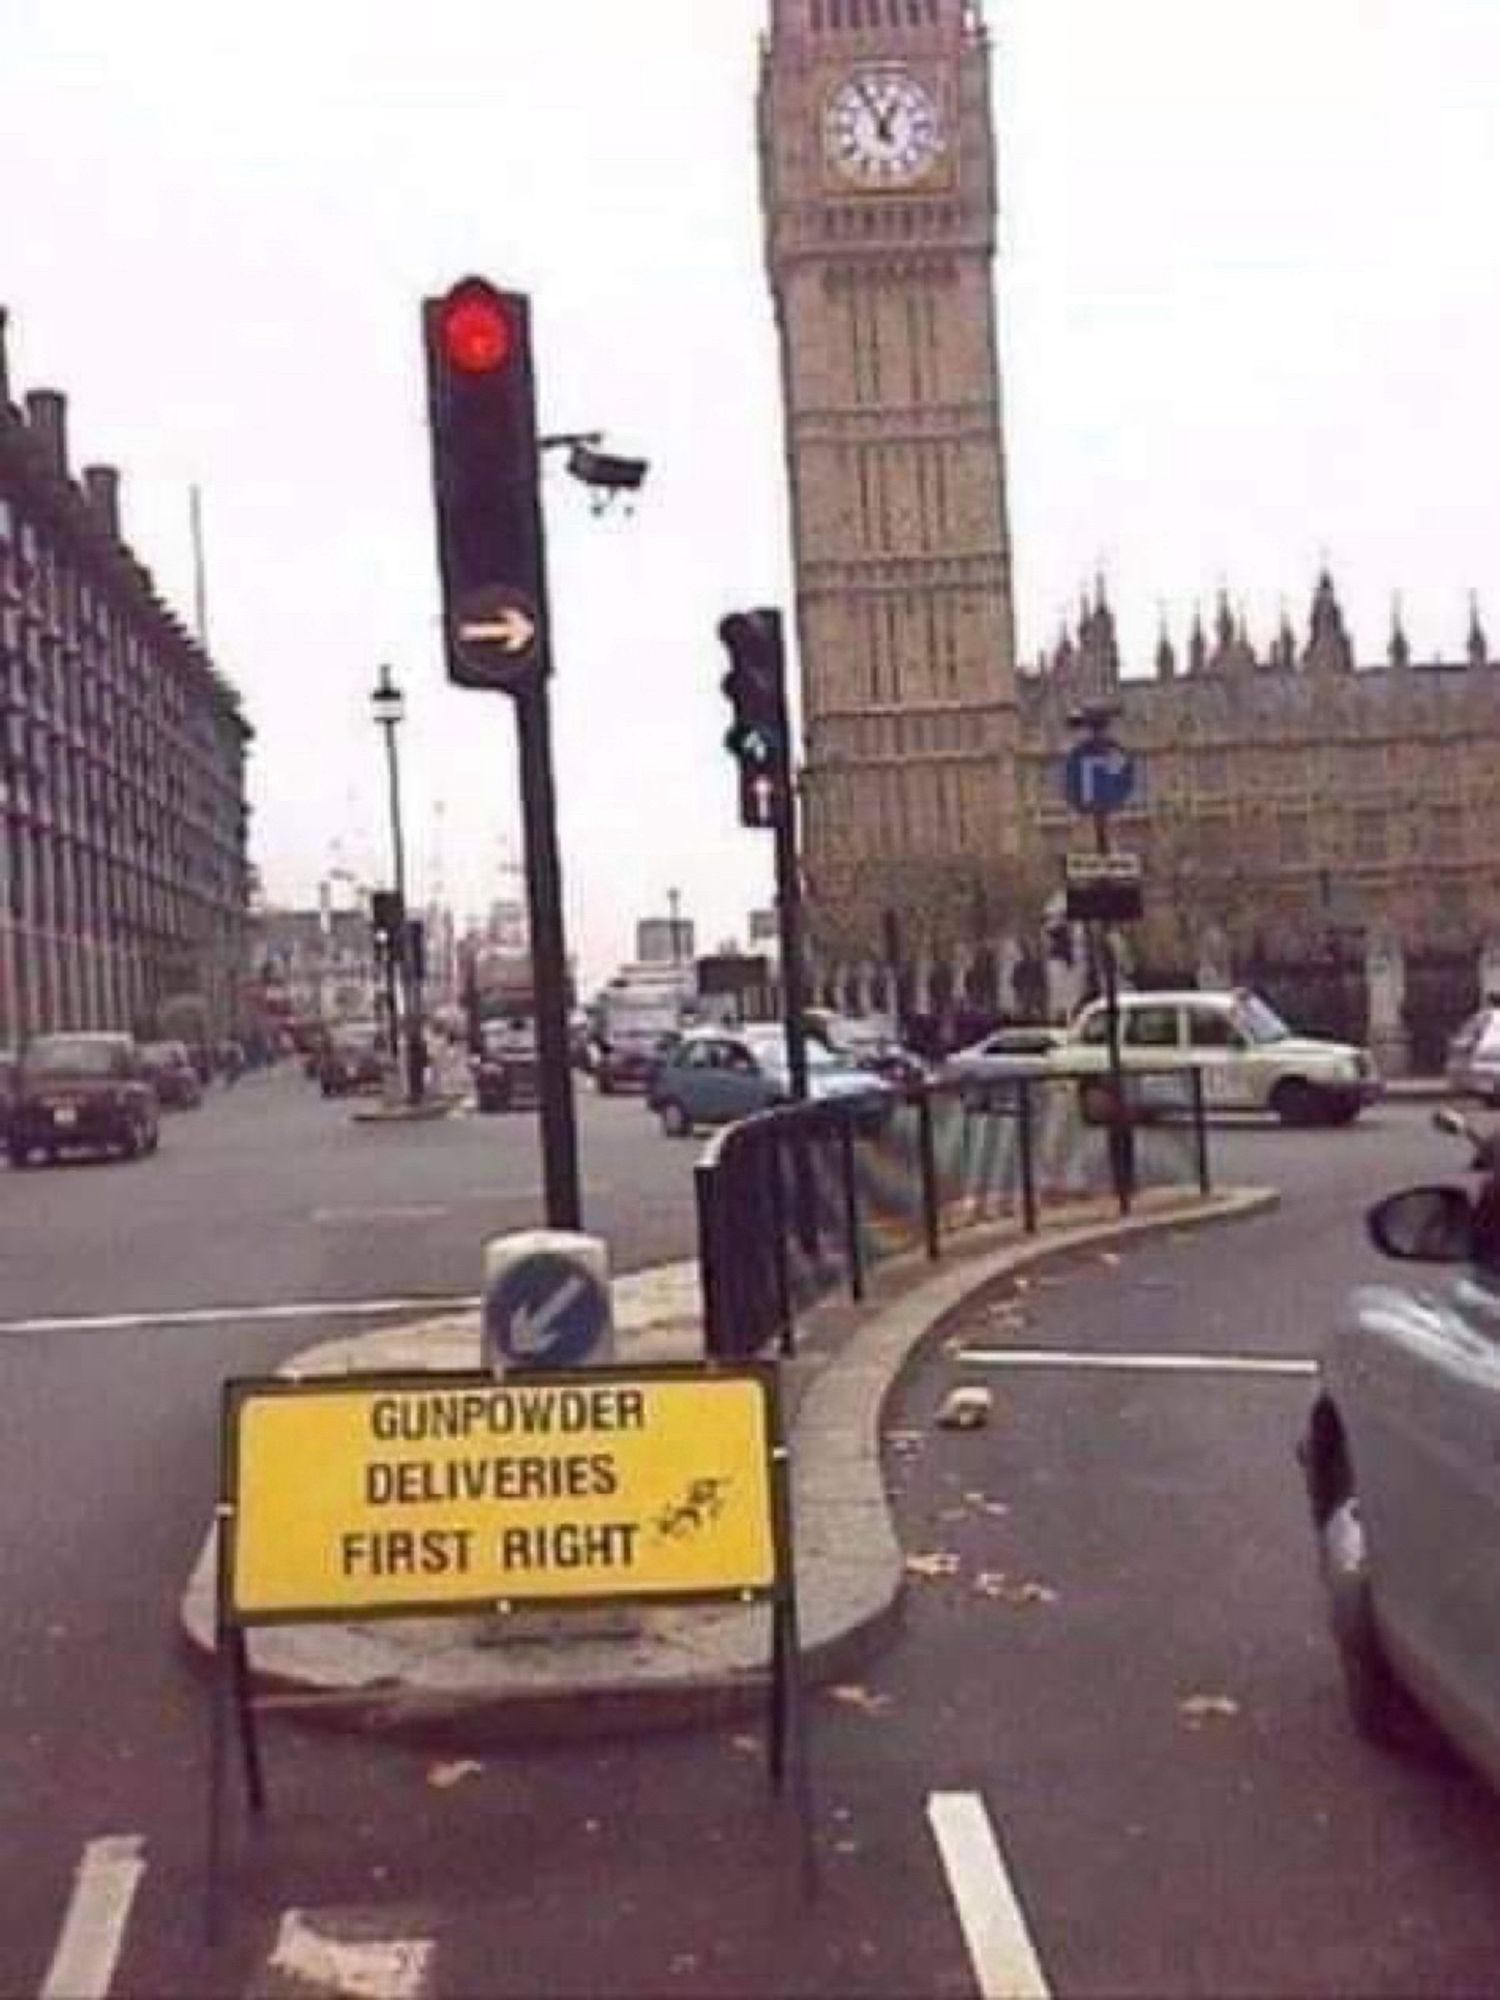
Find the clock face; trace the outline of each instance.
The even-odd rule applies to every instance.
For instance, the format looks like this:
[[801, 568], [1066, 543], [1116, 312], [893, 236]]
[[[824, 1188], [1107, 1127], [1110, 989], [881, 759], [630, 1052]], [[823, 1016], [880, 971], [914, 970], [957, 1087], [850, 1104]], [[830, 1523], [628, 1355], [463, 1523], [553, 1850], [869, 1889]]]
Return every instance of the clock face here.
[[905, 69], [883, 66], [858, 70], [833, 89], [826, 103], [824, 131], [825, 155], [842, 177], [862, 188], [879, 189], [908, 186], [922, 178], [945, 151], [946, 136], [939, 104], [926, 86]]

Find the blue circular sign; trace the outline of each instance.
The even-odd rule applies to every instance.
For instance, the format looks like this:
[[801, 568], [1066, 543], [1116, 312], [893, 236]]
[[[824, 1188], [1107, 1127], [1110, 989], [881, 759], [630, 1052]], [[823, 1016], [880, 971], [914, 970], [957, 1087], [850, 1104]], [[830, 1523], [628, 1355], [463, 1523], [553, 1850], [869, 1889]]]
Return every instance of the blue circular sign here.
[[1128, 803], [1135, 789], [1136, 766], [1131, 754], [1108, 738], [1093, 738], [1075, 745], [1069, 752], [1064, 764], [1064, 789], [1067, 802], [1076, 812], [1096, 814], [1119, 811]]
[[588, 1266], [555, 1253], [540, 1253], [510, 1265], [487, 1287], [482, 1307], [485, 1350], [500, 1361], [519, 1367], [552, 1368], [578, 1366], [588, 1361], [604, 1341], [609, 1323], [609, 1300], [605, 1288]]

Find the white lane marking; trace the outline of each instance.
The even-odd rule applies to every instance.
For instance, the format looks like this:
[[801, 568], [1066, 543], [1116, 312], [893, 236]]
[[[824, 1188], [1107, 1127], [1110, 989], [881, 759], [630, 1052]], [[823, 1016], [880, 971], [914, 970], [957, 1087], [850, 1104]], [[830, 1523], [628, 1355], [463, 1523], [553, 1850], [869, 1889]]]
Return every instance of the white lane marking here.
[[419, 1313], [436, 1315], [477, 1309], [482, 1302], [479, 1294], [436, 1295], [352, 1301], [302, 1301], [271, 1305], [229, 1305], [86, 1317], [55, 1317], [0, 1321], [0, 1337], [61, 1332], [86, 1333], [216, 1325], [231, 1323], [286, 1322], [313, 1319], [365, 1319]]
[[360, 2000], [419, 2000], [426, 1989], [435, 1947], [433, 1940], [333, 1936], [319, 1929], [307, 1912], [291, 1909], [283, 1915], [270, 1970], [316, 1990]]
[[319, 1208], [312, 1211], [310, 1220], [316, 1225], [360, 1225], [383, 1222], [432, 1220], [450, 1214], [449, 1208], [438, 1205], [411, 1204], [407, 1205], [375, 1206], [367, 1208]]
[[1011, 1883], [996, 1835], [981, 1797], [975, 1793], [933, 1793], [928, 1798], [927, 1817], [943, 1863], [982, 2000], [1047, 2000], [1048, 1988], [1024, 1916]]
[[145, 1868], [141, 1835], [99, 1837], [85, 1845], [63, 1927], [39, 2000], [104, 2000], [117, 1965], [133, 1900]]
[[1069, 1368], [1127, 1372], [1208, 1373], [1308, 1377], [1317, 1375], [1318, 1363], [1311, 1359], [1257, 1356], [1076, 1352], [1058, 1350], [965, 1348], [956, 1357], [964, 1363], [983, 1366], [1029, 1368]]

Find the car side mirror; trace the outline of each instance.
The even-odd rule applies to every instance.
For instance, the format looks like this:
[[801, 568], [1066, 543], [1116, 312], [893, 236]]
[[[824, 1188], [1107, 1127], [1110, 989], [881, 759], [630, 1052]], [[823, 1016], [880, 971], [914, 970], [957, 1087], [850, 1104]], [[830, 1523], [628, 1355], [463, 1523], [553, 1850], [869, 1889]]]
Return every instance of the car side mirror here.
[[1474, 1252], [1472, 1203], [1466, 1191], [1460, 1187], [1437, 1185], [1408, 1189], [1386, 1198], [1367, 1213], [1367, 1225], [1372, 1239], [1383, 1254], [1399, 1260], [1441, 1263], [1470, 1262]]

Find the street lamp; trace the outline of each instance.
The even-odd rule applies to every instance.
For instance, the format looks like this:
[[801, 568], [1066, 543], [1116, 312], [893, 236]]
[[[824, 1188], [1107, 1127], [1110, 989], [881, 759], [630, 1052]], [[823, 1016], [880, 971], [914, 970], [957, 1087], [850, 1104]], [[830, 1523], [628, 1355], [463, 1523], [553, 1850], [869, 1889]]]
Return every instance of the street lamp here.
[[[396, 921], [388, 948], [388, 969], [400, 979], [401, 1014], [404, 1018], [407, 1103], [421, 1103], [423, 1087], [420, 1013], [407, 913], [404, 844], [396, 731], [404, 717], [404, 697], [388, 665], [381, 665], [371, 697], [372, 715], [385, 737], [392, 844]], [[392, 1053], [400, 1046], [395, 1004], [396, 978], [387, 986], [392, 998]]]

